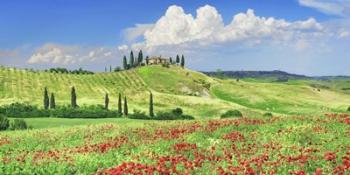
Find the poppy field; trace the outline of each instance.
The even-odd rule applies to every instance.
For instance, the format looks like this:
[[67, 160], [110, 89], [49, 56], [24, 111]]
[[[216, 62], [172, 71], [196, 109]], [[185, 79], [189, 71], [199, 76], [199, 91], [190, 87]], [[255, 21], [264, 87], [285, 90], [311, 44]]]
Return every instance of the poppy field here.
[[23, 131], [4, 132], [0, 133], [0, 174], [90, 174], [107, 175], [130, 174], [276, 174], [293, 174], [297, 175], [308, 174], [320, 175], [325, 174], [350, 174], [350, 116], [346, 114], [327, 114], [320, 116], [245, 117], [234, 119], [218, 119], [191, 121], [177, 121], [161, 122], [145, 121], [142, 126], [131, 127], [130, 124], [121, 125], [117, 123], [79, 126], [64, 128], [54, 128]]

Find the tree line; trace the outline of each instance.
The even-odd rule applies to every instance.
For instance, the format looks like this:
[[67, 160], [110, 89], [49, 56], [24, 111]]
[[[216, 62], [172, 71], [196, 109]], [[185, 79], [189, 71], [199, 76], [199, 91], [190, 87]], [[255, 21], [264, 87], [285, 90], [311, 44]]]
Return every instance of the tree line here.
[[[49, 98], [49, 93], [47, 88], [45, 86], [44, 90], [43, 99], [43, 106], [45, 110], [51, 109], [55, 109], [56, 108], [56, 104], [54, 92], [53, 94], [52, 92]], [[122, 101], [122, 96], [120, 92], [118, 95], [118, 112], [119, 114], [127, 116], [129, 112], [128, 109], [128, 103], [127, 98], [128, 97], [124, 96], [124, 108], [121, 106], [123, 106]], [[77, 108], [79, 107], [77, 101], [77, 95], [75, 87], [73, 86], [71, 89], [71, 93], [70, 102], [71, 100], [70, 107], [73, 108]], [[153, 105], [153, 96], [152, 92], [150, 92], [149, 107], [149, 116], [153, 117], [154, 116]], [[106, 93], [104, 97], [104, 109], [107, 110], [109, 109], [110, 98], [108, 93]]]
[[[135, 56], [133, 51], [130, 52], [129, 60], [124, 54], [123, 59], [123, 69], [126, 70], [140, 66], [148, 65], [149, 63], [149, 56], [146, 56], [145, 60], [143, 54], [142, 50], [140, 50], [137, 57]], [[169, 59], [169, 63], [175, 65], [179, 65], [182, 67], [186, 66], [185, 65], [185, 58], [183, 54], [181, 57], [181, 59], [179, 55], [176, 55], [176, 59], [174, 61], [171, 56]]]

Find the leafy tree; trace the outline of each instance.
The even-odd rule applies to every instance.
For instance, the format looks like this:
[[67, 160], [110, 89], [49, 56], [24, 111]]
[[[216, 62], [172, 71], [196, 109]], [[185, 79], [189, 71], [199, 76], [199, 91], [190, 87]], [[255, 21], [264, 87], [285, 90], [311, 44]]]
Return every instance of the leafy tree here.
[[118, 105], [118, 113], [121, 114], [122, 114], [122, 98], [120, 93], [119, 92]]
[[44, 100], [43, 101], [44, 105], [44, 109], [47, 110], [49, 107], [49, 97], [48, 92], [46, 86], [44, 89]]
[[150, 117], [154, 117], [153, 103], [153, 95], [151, 91], [150, 93], [150, 100], [149, 113]]
[[55, 99], [54, 93], [51, 93], [50, 104], [50, 109], [55, 109], [56, 108]]
[[77, 99], [75, 87], [73, 86], [71, 90], [71, 107], [75, 108], [78, 107], [77, 103]]
[[127, 116], [128, 114], [128, 110], [127, 99], [125, 95], [124, 100], [124, 115]]
[[114, 68], [114, 72], [118, 72], [121, 71], [121, 68], [118, 66]]
[[185, 65], [185, 60], [184, 55], [182, 55], [181, 60], [181, 67], [184, 67]]
[[138, 62], [140, 65], [143, 61], [143, 54], [142, 50], [140, 50], [138, 56]]
[[124, 70], [127, 70], [128, 69], [128, 65], [126, 56], [124, 54], [123, 61], [123, 66]]
[[108, 93], [106, 93], [105, 98], [105, 109], [108, 110], [109, 104], [109, 98]]
[[133, 67], [135, 63], [133, 62], [135, 62], [134, 57], [133, 51], [131, 51], [130, 54], [130, 67]]
[[179, 64], [180, 62], [180, 58], [178, 54], [176, 57], [176, 63]]

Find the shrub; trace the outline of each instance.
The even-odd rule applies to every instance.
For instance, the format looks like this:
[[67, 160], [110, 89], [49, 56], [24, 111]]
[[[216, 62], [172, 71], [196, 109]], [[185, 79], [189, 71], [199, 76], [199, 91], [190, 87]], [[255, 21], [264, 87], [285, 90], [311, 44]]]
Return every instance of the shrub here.
[[347, 109], [348, 112], [350, 112], [350, 105]]
[[27, 123], [22, 119], [16, 119], [12, 122], [11, 123], [10, 129], [13, 130], [23, 130], [28, 128]]
[[4, 115], [0, 114], [0, 131], [3, 130], [5, 130], [9, 128], [9, 122], [8, 118]]
[[149, 120], [150, 118], [149, 116], [145, 114], [146, 113], [139, 110], [135, 110], [134, 109], [133, 114], [129, 114], [127, 117], [131, 119], [136, 119]]
[[190, 120], [194, 119], [194, 117], [189, 115], [185, 115], [183, 114], [183, 110], [180, 108], [176, 108], [174, 109], [169, 112], [159, 112], [157, 116], [153, 119], [158, 120]]
[[65, 106], [56, 108], [56, 109], [51, 111], [51, 115], [52, 117], [65, 118], [114, 118], [121, 117], [121, 114], [116, 111], [109, 110], [105, 110], [104, 106], [100, 105], [96, 105], [94, 106], [83, 106], [79, 108], [67, 107]]
[[42, 110], [34, 106], [28, 104], [20, 103], [11, 103], [13, 104], [2, 106], [0, 108], [0, 114], [3, 114], [9, 117], [24, 118], [43, 117], [48, 117], [50, 116], [50, 112], [46, 110]]
[[220, 118], [227, 118], [238, 117], [242, 117], [243, 116], [241, 112], [238, 110], [229, 110], [220, 116], [222, 117]]
[[272, 113], [268, 112], [266, 113], [264, 113], [263, 116], [266, 117], [272, 117], [274, 115]]

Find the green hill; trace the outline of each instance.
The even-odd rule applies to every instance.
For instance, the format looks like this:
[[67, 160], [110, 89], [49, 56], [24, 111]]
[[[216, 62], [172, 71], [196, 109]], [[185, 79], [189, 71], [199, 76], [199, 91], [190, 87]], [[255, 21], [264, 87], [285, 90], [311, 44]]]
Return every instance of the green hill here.
[[[242, 80], [238, 82], [231, 80], [222, 80], [206, 76], [205, 74], [174, 66], [167, 68], [160, 66], [147, 66], [131, 70], [112, 73], [98, 73], [91, 75], [83, 75], [52, 73], [41, 71], [36, 72], [10, 68], [0, 68], [0, 105], [7, 104], [14, 102], [24, 102], [41, 106], [42, 100], [43, 88], [47, 87], [50, 93], [55, 93], [56, 99], [58, 105], [68, 105], [70, 102], [70, 87], [75, 86], [77, 90], [78, 100], [78, 105], [103, 104], [104, 93], [109, 93], [111, 101], [111, 108], [117, 108], [117, 96], [119, 92], [127, 96], [129, 100], [130, 110], [137, 109], [145, 111], [148, 109], [149, 91], [154, 93], [155, 112], [176, 107], [181, 107], [188, 113], [200, 117], [217, 117], [226, 110], [234, 108], [238, 108], [248, 115], [253, 113], [266, 111], [284, 114], [309, 114], [329, 112], [340, 112], [345, 111], [350, 102], [350, 95], [342, 92], [334, 88], [317, 88], [310, 86], [311, 80], [299, 80], [295, 82], [280, 83], [276, 82], [254, 81], [251, 80], [247, 81]], [[341, 81], [342, 85], [348, 86], [350, 83], [344, 85], [345, 81]], [[311, 83], [316, 84], [315, 79]], [[333, 84], [338, 83], [334, 80]]]

